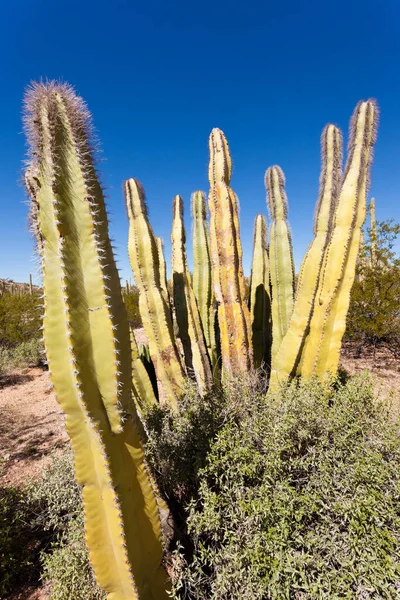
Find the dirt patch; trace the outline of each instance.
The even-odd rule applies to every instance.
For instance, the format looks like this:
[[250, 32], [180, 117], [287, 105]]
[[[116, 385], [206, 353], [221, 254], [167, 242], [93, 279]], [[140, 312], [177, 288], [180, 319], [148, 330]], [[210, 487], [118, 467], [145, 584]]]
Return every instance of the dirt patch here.
[[62, 411], [49, 387], [48, 373], [38, 368], [33, 368], [16, 371], [7, 378], [3, 378], [0, 394], [0, 485], [7, 486], [23, 485], [28, 479], [37, 477], [48, 463], [50, 453], [58, 448], [62, 448], [67, 443], [68, 437], [64, 428], [64, 420]]

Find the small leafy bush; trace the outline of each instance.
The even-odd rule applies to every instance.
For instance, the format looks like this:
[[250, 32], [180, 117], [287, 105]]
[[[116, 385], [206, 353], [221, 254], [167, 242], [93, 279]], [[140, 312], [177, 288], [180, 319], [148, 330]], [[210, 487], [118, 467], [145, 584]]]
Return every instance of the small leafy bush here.
[[5, 291], [0, 298], [0, 346], [8, 348], [14, 347], [22, 342], [28, 341], [32, 339], [37, 339], [41, 337], [42, 313], [42, 302], [39, 293], [35, 292], [33, 295], [25, 294], [18, 296]]
[[33, 338], [29, 340], [21, 343], [14, 347], [0, 347], [0, 376], [6, 374], [10, 371], [16, 368], [30, 367], [42, 365], [44, 364], [44, 345], [41, 339]]
[[131, 288], [134, 290], [127, 293], [125, 292], [123, 295], [123, 299], [126, 307], [128, 319], [131, 328], [137, 328], [142, 327], [142, 322], [139, 309], [139, 294], [136, 288]]
[[375, 399], [368, 376], [359, 376], [338, 387], [336, 392], [316, 382], [293, 384], [278, 396], [266, 398], [263, 394], [250, 394], [243, 388], [241, 409], [234, 403], [231, 414], [225, 409], [226, 422], [212, 441], [204, 466], [197, 474], [199, 489], [188, 506], [188, 525], [191, 544], [186, 541], [175, 551], [171, 566], [174, 577], [173, 597], [218, 600], [239, 598], [254, 599], [391, 599], [400, 597], [400, 443], [397, 425], [393, 423], [388, 405]]

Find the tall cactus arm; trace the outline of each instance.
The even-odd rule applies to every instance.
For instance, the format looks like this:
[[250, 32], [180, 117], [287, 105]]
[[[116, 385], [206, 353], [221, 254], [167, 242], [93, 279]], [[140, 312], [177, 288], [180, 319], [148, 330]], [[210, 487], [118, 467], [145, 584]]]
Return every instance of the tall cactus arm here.
[[191, 202], [193, 227], [192, 232], [193, 254], [193, 289], [197, 302], [206, 342], [209, 354], [211, 358], [213, 369], [217, 363], [215, 332], [215, 312], [213, 299], [212, 278], [211, 258], [210, 253], [210, 238], [207, 217], [206, 198], [204, 192], [198, 191], [192, 194]]
[[131, 362], [128, 323], [122, 299], [120, 284], [110, 245], [103, 194], [94, 170], [89, 141], [90, 120], [84, 104], [67, 85], [52, 83], [34, 85], [26, 96], [26, 123], [31, 149], [27, 178], [43, 266], [44, 312], [44, 337], [47, 357], [56, 396], [66, 416], [66, 427], [71, 439], [75, 460], [75, 475], [83, 490], [86, 537], [91, 562], [98, 582], [112, 600], [123, 600], [167, 598], [167, 577], [161, 566], [163, 552], [160, 522], [155, 494], [146, 470], [137, 428], [137, 416], [131, 397]]
[[179, 195], [174, 198], [173, 205], [173, 218], [171, 238], [172, 246], [172, 265], [174, 301], [179, 334], [183, 347], [187, 372], [195, 378], [201, 395], [210, 388], [212, 381], [211, 367], [205, 341], [199, 312], [195, 296], [191, 285], [186, 256], [186, 236], [183, 219], [183, 200]]
[[135, 179], [128, 179], [124, 185], [129, 221], [129, 241], [128, 245], [130, 260], [136, 284], [139, 290], [139, 308], [149, 345], [151, 357], [159, 380], [163, 387], [166, 397], [173, 408], [177, 409], [177, 400], [183, 390], [184, 379], [182, 366], [174, 338], [171, 314], [160, 281], [159, 257], [155, 237], [148, 219], [144, 195], [141, 185]]
[[370, 202], [369, 210], [370, 218], [370, 235], [371, 257], [371, 264], [372, 268], [376, 268], [377, 256], [377, 232], [376, 219], [375, 204], [375, 200], [373, 197]]
[[140, 357], [138, 346], [133, 332], [131, 332], [130, 338], [131, 338], [133, 377], [134, 388], [136, 392], [135, 399], [141, 412], [153, 406], [157, 406], [158, 402], [148, 373]]
[[305, 345], [300, 374], [307, 378], [316, 375], [322, 378], [337, 372], [342, 338], [344, 333], [351, 289], [355, 275], [355, 267], [359, 248], [361, 228], [365, 219], [366, 205], [366, 194], [373, 149], [376, 137], [378, 110], [374, 101], [369, 100], [358, 104], [353, 115], [350, 128], [349, 149], [345, 172], [334, 217], [332, 234], [325, 252], [314, 310], [310, 325], [310, 332]]
[[265, 183], [267, 190], [267, 200], [271, 221], [269, 253], [272, 302], [272, 362], [286, 333], [293, 309], [294, 295], [294, 266], [291, 237], [287, 220], [288, 203], [285, 188], [285, 180], [283, 172], [280, 167], [274, 166], [267, 169], [265, 176]]
[[170, 307], [170, 299], [167, 284], [167, 270], [164, 252], [164, 246], [163, 241], [161, 237], [156, 237], [156, 243], [158, 254], [159, 263], [160, 283], [161, 289], [167, 303]]
[[218, 305], [218, 318], [223, 369], [228, 373], [246, 372], [252, 368], [252, 349], [250, 335], [250, 314], [244, 298], [245, 287], [241, 257], [241, 248], [237, 215], [237, 199], [233, 191], [229, 186], [231, 171], [231, 160], [227, 142], [223, 132], [218, 129], [213, 129], [209, 139], [210, 157], [209, 175], [210, 183], [209, 205], [210, 217], [210, 243], [213, 268], [213, 282], [215, 299]]
[[321, 267], [332, 226], [332, 221], [337, 199], [340, 182], [342, 157], [342, 138], [340, 130], [333, 125], [328, 125], [324, 128], [321, 138], [322, 167], [320, 181], [320, 187], [314, 222], [314, 237], [303, 259], [299, 275], [293, 312], [290, 319], [289, 326], [273, 362], [269, 388], [273, 388], [282, 383], [296, 371], [310, 322], [319, 280]]
[[252, 336], [254, 360], [254, 367], [259, 368], [264, 364], [269, 370], [271, 363], [271, 343], [272, 339], [271, 330], [271, 305], [269, 275], [269, 264], [267, 248], [267, 226], [265, 217], [261, 214], [256, 217], [254, 229], [253, 256], [252, 263], [250, 287], [250, 311], [252, 331]]

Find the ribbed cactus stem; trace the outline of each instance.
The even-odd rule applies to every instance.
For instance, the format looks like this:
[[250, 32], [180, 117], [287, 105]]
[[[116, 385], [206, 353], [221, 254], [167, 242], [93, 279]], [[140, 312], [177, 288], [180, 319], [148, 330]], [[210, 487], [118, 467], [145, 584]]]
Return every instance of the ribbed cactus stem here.
[[220, 331], [221, 352], [223, 368], [227, 373], [248, 372], [252, 366], [252, 353], [250, 319], [250, 314], [245, 299], [245, 286], [242, 263], [242, 254], [239, 227], [237, 198], [229, 185], [231, 173], [231, 161], [228, 145], [223, 132], [218, 129], [213, 129], [209, 139], [210, 157], [209, 175], [210, 183], [209, 205], [210, 217], [210, 243], [213, 271], [213, 278], [214, 293], [218, 308], [218, 319]]
[[212, 272], [210, 250], [210, 242], [209, 229], [207, 221], [207, 215], [206, 198], [204, 192], [198, 191], [193, 194], [191, 199], [192, 217], [193, 269], [193, 289], [197, 302], [204, 333], [209, 354], [214, 368], [217, 362], [215, 332], [215, 312], [213, 299], [212, 278]]
[[137, 343], [133, 332], [131, 332], [131, 341], [133, 373], [133, 381], [136, 394], [135, 399], [141, 412], [154, 406], [158, 406], [158, 402], [150, 378], [144, 365], [141, 359]]
[[272, 339], [271, 324], [271, 305], [269, 275], [269, 262], [267, 248], [267, 226], [265, 217], [260, 214], [256, 217], [254, 229], [253, 256], [252, 263], [250, 287], [250, 311], [252, 331], [252, 336], [254, 363], [255, 369], [264, 366], [269, 370], [271, 363], [271, 343]]
[[162, 385], [167, 399], [173, 408], [177, 408], [177, 400], [182, 393], [184, 380], [183, 369], [175, 342], [171, 314], [160, 279], [159, 254], [155, 237], [148, 219], [143, 189], [135, 179], [130, 179], [125, 182], [124, 188], [130, 226], [128, 247], [131, 265], [137, 287], [139, 291], [139, 308], [149, 345], [152, 359], [158, 378]]
[[160, 521], [154, 488], [147, 473], [137, 427], [138, 421], [131, 395], [132, 383], [131, 353], [127, 318], [108, 233], [108, 226], [103, 194], [95, 172], [90, 147], [90, 120], [85, 106], [69, 86], [52, 83], [34, 85], [26, 97], [26, 124], [31, 147], [31, 160], [27, 171], [28, 189], [32, 199], [32, 214], [43, 265], [44, 315], [44, 335], [47, 358], [57, 399], [66, 415], [66, 426], [73, 446], [76, 479], [82, 485], [87, 547], [97, 580], [109, 598], [125, 600], [166, 598], [166, 574], [161, 566], [163, 552]]
[[339, 362], [341, 343], [345, 328], [351, 289], [355, 275], [355, 268], [359, 249], [361, 230], [365, 217], [366, 209], [366, 197], [373, 147], [376, 137], [378, 110], [374, 101], [369, 100], [358, 104], [353, 115], [350, 128], [349, 149], [345, 172], [337, 203], [331, 236], [325, 252], [314, 310], [310, 325], [310, 332], [305, 345], [302, 361], [302, 376], [309, 377], [316, 375], [324, 379], [329, 374], [336, 374]]
[[211, 366], [204, 337], [200, 316], [195, 296], [191, 285], [186, 256], [186, 236], [183, 218], [183, 200], [178, 194], [173, 200], [173, 217], [171, 238], [172, 246], [172, 267], [174, 302], [179, 333], [183, 348], [187, 372], [196, 380], [200, 393], [204, 393], [210, 388], [212, 381]]
[[375, 200], [373, 197], [370, 202], [369, 210], [370, 220], [370, 235], [371, 257], [371, 264], [372, 268], [376, 268], [377, 258], [377, 228], [376, 221], [375, 204]]
[[288, 329], [273, 361], [270, 382], [270, 389], [285, 382], [288, 377], [294, 375], [300, 361], [301, 352], [308, 330], [314, 305], [324, 253], [329, 240], [332, 227], [332, 222], [340, 184], [342, 156], [342, 138], [340, 130], [333, 125], [328, 125], [324, 128], [321, 138], [321, 147], [322, 167], [320, 181], [320, 187], [314, 222], [314, 238], [305, 255], [302, 262], [298, 279], [295, 302]]
[[159, 266], [160, 280], [160, 284], [162, 292], [169, 307], [170, 305], [170, 299], [167, 284], [167, 270], [164, 252], [164, 245], [163, 241], [161, 237], [156, 237], [156, 243], [158, 254]]
[[288, 204], [285, 189], [285, 178], [283, 172], [279, 166], [274, 166], [267, 169], [265, 176], [265, 183], [267, 190], [267, 200], [271, 221], [269, 256], [272, 303], [272, 360], [273, 360], [286, 333], [288, 328], [293, 309], [294, 295], [294, 266], [291, 237], [287, 220]]

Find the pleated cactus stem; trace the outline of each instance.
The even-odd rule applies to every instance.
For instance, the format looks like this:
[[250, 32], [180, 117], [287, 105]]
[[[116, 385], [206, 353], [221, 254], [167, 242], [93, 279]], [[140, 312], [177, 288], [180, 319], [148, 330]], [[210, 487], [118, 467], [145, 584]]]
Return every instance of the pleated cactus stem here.
[[266, 170], [265, 183], [267, 190], [267, 203], [271, 219], [269, 256], [272, 303], [272, 362], [288, 329], [289, 321], [293, 311], [294, 295], [294, 266], [291, 236], [287, 220], [288, 204], [285, 188], [285, 179], [282, 169], [278, 166], [273, 166]]
[[221, 130], [213, 128], [209, 141], [210, 156], [209, 171], [210, 188], [209, 199], [210, 225], [210, 244], [213, 272], [212, 276], [215, 298], [218, 308], [218, 318], [223, 371], [228, 374], [245, 373], [252, 369], [252, 352], [250, 314], [245, 299], [245, 283], [242, 264], [242, 248], [240, 238], [237, 197], [229, 186], [232, 165], [226, 138]]
[[160, 519], [155, 489], [147, 472], [137, 427], [138, 420], [131, 394], [132, 386], [131, 352], [127, 317], [122, 299], [120, 283], [110, 243], [103, 193], [95, 172], [91, 150], [90, 117], [83, 102], [69, 86], [55, 83], [33, 85], [26, 95], [25, 122], [30, 144], [30, 162], [26, 175], [32, 207], [32, 216], [43, 266], [44, 314], [44, 339], [51, 379], [57, 399], [65, 413], [67, 430], [73, 447], [76, 479], [82, 485], [86, 536], [90, 559], [99, 586], [108, 593], [108, 598], [122, 600], [167, 598], [167, 575], [162, 567], [163, 549]]
[[271, 321], [271, 304], [269, 274], [269, 262], [267, 248], [267, 226], [265, 217], [259, 213], [256, 218], [254, 228], [253, 256], [252, 261], [250, 288], [250, 309], [254, 363], [255, 368], [263, 367], [269, 372], [271, 364], [271, 344], [272, 340]]
[[378, 109], [375, 101], [370, 100], [357, 104], [351, 121], [347, 162], [334, 216], [332, 232], [324, 256], [314, 309], [310, 325], [310, 331], [303, 351], [301, 373], [303, 377], [308, 378], [315, 375], [323, 379], [336, 374], [339, 362], [341, 345], [346, 323], [346, 318], [349, 306], [351, 289], [355, 278], [355, 269], [360, 246], [361, 229], [365, 219], [366, 209], [366, 198], [374, 145], [376, 138], [378, 115]]
[[215, 326], [216, 311], [214, 307], [214, 298], [212, 284], [212, 272], [210, 250], [210, 242], [209, 227], [207, 221], [207, 214], [206, 197], [204, 192], [197, 191], [192, 194], [191, 200], [192, 218], [193, 274], [193, 279], [192, 284], [198, 307], [208, 351], [214, 371], [217, 365], [218, 357], [216, 349]]
[[333, 125], [329, 124], [324, 128], [321, 138], [321, 152], [322, 166], [320, 180], [320, 186], [314, 221], [314, 237], [303, 259], [298, 277], [296, 295], [292, 314], [290, 318], [288, 329], [273, 360], [270, 382], [270, 388], [274, 390], [276, 386], [284, 384], [287, 379], [295, 374], [301, 361], [301, 354], [308, 330], [314, 306], [315, 298], [320, 277], [322, 262], [332, 228], [332, 223], [338, 195], [342, 170], [342, 136], [340, 130]]
[[163, 285], [160, 279], [159, 253], [156, 240], [148, 218], [144, 192], [140, 183], [134, 179], [128, 179], [124, 185], [124, 189], [129, 221], [129, 236], [128, 247], [131, 265], [137, 287], [139, 291], [139, 308], [148, 341], [153, 364], [167, 400], [173, 409], [177, 409], [177, 402], [183, 392], [184, 380], [184, 371], [175, 341], [171, 314]]
[[377, 259], [377, 228], [376, 219], [375, 204], [375, 200], [373, 197], [370, 202], [369, 208], [370, 224], [370, 244], [371, 250], [370, 254], [371, 262], [371, 267], [374, 268], [376, 267]]
[[173, 200], [173, 217], [171, 238], [172, 246], [172, 267], [174, 303], [179, 333], [183, 348], [187, 373], [196, 380], [200, 393], [203, 394], [210, 389], [212, 382], [212, 376], [210, 359], [208, 354], [199, 312], [195, 296], [192, 287], [186, 257], [186, 234], [183, 219], [183, 200], [178, 194]]

